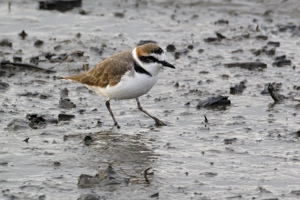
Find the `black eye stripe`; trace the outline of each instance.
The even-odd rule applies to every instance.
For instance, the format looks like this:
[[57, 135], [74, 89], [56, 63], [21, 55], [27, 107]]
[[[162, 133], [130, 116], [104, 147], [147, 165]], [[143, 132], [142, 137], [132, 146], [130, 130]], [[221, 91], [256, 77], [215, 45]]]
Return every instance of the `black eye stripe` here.
[[144, 63], [151, 63], [155, 62], [160, 63], [159, 60], [152, 56], [141, 56], [139, 59]]

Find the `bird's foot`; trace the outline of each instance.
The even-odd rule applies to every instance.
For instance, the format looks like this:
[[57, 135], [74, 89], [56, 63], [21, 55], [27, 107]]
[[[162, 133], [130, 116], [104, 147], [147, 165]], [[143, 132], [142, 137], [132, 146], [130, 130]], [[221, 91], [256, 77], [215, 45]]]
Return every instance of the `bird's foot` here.
[[116, 129], [120, 129], [120, 127], [118, 123], [116, 122], [115, 121], [114, 126], [118, 128]]
[[153, 119], [154, 119], [156, 127], [157, 126], [167, 126], [167, 124], [158, 119], [154, 117]]

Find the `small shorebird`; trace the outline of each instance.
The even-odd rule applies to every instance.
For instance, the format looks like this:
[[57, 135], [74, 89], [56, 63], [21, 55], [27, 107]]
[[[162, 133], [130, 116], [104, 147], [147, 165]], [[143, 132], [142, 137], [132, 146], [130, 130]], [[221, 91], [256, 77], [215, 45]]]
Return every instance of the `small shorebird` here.
[[158, 77], [157, 77], [160, 70], [163, 66], [172, 68], [176, 68], [172, 65], [164, 60], [164, 50], [156, 44], [152, 43], [148, 43], [137, 47], [130, 51], [121, 52], [121, 53], [110, 56], [98, 64], [92, 69], [83, 74], [67, 76], [62, 78], [82, 83], [91, 90], [106, 97], [107, 97], [106, 106], [114, 122], [114, 126], [120, 127], [115, 118], [110, 106], [110, 99], [120, 100], [136, 98], [138, 109], [153, 119], [158, 127], [166, 124], [150, 114], [145, 110], [142, 107], [138, 98], [139, 97], [147, 93], [154, 85], [157, 81]]

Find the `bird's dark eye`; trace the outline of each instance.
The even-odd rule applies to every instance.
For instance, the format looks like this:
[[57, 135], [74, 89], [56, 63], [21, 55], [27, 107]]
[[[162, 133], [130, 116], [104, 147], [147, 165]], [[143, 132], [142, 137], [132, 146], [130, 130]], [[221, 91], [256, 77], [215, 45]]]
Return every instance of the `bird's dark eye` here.
[[139, 59], [144, 63], [149, 63], [158, 62], [158, 60], [152, 56], [141, 56]]
[[152, 52], [152, 53], [161, 55], [164, 51], [159, 47], [159, 48], [154, 49]]

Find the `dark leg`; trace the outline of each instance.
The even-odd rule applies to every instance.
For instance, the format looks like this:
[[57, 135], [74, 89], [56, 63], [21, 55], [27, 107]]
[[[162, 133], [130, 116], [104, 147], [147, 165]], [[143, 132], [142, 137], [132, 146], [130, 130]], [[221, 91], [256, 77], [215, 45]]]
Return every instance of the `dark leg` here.
[[145, 110], [142, 108], [140, 103], [138, 99], [139, 98], [136, 98], [138, 109], [150, 117], [155, 121], [155, 125], [158, 126], [166, 126], [166, 124], [155, 117], [151, 115]]
[[106, 102], [106, 106], [114, 122], [114, 126], [116, 126], [119, 130], [120, 127], [117, 122], [112, 111], [110, 107], [110, 100], [107, 100]]

